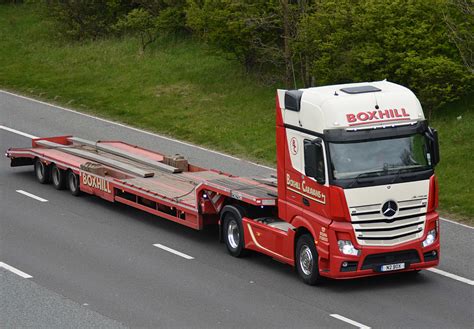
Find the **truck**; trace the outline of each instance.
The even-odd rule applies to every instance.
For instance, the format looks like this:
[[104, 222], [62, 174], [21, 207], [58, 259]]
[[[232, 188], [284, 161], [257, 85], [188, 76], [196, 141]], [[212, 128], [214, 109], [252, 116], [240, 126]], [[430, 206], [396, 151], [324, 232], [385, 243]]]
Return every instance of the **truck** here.
[[276, 90], [276, 174], [268, 177], [240, 177], [214, 169], [206, 169], [190, 163], [181, 155], [166, 155], [120, 141], [92, 141], [72, 136], [61, 136], [32, 139], [32, 147], [8, 149], [6, 153], [13, 167], [33, 165], [36, 178], [42, 184], [51, 183], [57, 189], [67, 189], [75, 196], [86, 194], [94, 195], [111, 202], [121, 203], [197, 230], [212, 224], [219, 227], [219, 238], [233, 257], [241, 257], [253, 250], [294, 267], [304, 283], [314, 286], [326, 278], [343, 279], [381, 275], [397, 272], [416, 272], [439, 264], [439, 248], [438, 184], [433, 170], [440, 160], [437, 131], [429, 126], [417, 97], [407, 88], [385, 80], [316, 87], [294, 90]]

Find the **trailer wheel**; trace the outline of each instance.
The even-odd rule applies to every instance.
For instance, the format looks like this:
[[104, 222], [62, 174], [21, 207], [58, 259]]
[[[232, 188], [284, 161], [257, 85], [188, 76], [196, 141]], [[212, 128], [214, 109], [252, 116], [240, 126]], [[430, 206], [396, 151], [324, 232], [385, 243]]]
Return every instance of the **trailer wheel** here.
[[314, 240], [310, 234], [304, 234], [297, 240], [296, 251], [296, 256], [295, 260], [297, 272], [300, 277], [306, 284], [311, 285], [315, 285], [321, 281], [321, 277], [319, 273], [318, 260], [318, 254], [315, 245]]
[[70, 191], [72, 195], [77, 196], [79, 196], [81, 193], [79, 185], [79, 176], [72, 171], [68, 171], [67, 176], [67, 184]]
[[236, 216], [233, 212], [227, 212], [224, 217], [224, 238], [227, 249], [230, 254], [235, 257], [241, 257], [245, 255], [246, 251], [244, 248], [244, 236], [242, 224], [241, 219]]
[[58, 190], [62, 190], [65, 188], [66, 184], [66, 176], [64, 171], [60, 169], [54, 164], [53, 164], [51, 168], [51, 180], [54, 187]]
[[41, 184], [45, 184], [49, 183], [50, 179], [50, 168], [39, 159], [36, 159], [34, 165], [35, 174], [37, 179]]

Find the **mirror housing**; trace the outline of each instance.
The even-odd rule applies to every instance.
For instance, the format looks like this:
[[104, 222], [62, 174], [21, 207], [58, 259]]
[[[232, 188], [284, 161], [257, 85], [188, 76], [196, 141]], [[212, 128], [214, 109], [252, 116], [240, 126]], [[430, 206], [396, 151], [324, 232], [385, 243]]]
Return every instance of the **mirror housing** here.
[[301, 100], [303, 92], [304, 91], [298, 90], [289, 90], [285, 92], [285, 109], [297, 112], [299, 112], [301, 107]]
[[322, 143], [321, 139], [318, 138], [310, 142], [305, 143], [304, 147], [304, 151], [305, 171], [306, 176], [314, 178], [318, 183], [323, 184], [325, 183], [325, 171], [323, 150]]

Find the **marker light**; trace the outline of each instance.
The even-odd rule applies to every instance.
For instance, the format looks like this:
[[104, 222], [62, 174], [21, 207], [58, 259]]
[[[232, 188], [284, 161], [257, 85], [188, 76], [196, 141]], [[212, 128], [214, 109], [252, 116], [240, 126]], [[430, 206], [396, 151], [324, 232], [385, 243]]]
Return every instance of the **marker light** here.
[[423, 243], [422, 242], [423, 247], [426, 247], [430, 245], [435, 241], [436, 237], [436, 229], [434, 229], [429, 231], [427, 236]]
[[356, 249], [353, 245], [351, 241], [347, 240], [339, 240], [338, 243], [339, 249], [342, 254], [346, 255], [359, 256], [360, 254], [360, 250]]

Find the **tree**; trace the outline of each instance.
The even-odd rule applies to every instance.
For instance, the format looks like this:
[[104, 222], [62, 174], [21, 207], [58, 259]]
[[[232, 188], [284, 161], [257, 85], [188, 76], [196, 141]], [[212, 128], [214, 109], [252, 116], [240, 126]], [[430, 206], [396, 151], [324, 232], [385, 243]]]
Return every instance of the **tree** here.
[[185, 12], [186, 0], [134, 0], [133, 3], [140, 8], [144, 9], [156, 18], [156, 26], [160, 33], [164, 35], [186, 33], [188, 30], [186, 26], [186, 19]]
[[447, 8], [443, 12], [444, 23], [445, 22], [448, 29], [450, 39], [457, 48], [465, 66], [472, 73], [474, 73], [474, 8], [472, 1], [464, 0], [452, 0], [448, 2]]
[[443, 23], [443, 12], [446, 8], [446, 0], [427, 0], [423, 1], [409, 0], [385, 0], [371, 1], [349, 0], [328, 1], [320, 0], [314, 5], [310, 14], [302, 18], [295, 44], [296, 51], [300, 51], [311, 59], [311, 72], [316, 84], [324, 84], [387, 79], [400, 83], [414, 90], [420, 97], [429, 114], [444, 104], [459, 98], [472, 90], [473, 75], [463, 68], [462, 60], [449, 38], [447, 29]]
[[283, 60], [281, 49], [281, 41], [282, 27], [279, 12], [280, 6], [278, 0], [270, 1], [260, 0], [256, 1], [244, 0], [239, 1], [229, 0], [189, 0], [186, 12], [188, 25], [197, 35], [227, 52], [234, 54], [239, 61], [244, 65], [248, 71], [252, 69], [261, 69], [267, 65], [267, 69], [277, 63], [281, 64]]
[[115, 26], [119, 30], [123, 32], [131, 32], [139, 35], [140, 41], [140, 53], [144, 52], [147, 46], [154, 42], [161, 36], [171, 34], [177, 34], [186, 30], [185, 23], [185, 14], [184, 12], [185, 0], [178, 1], [156, 0], [138, 0], [133, 3], [138, 7], [133, 9], [120, 19]]
[[149, 11], [142, 8], [137, 8], [130, 11], [127, 15], [120, 19], [116, 25], [117, 28], [122, 31], [129, 31], [133, 33], [137, 33], [140, 38], [140, 52], [141, 54], [145, 51], [146, 47], [157, 39], [158, 35], [158, 30], [157, 21], [156, 17], [152, 16]]

